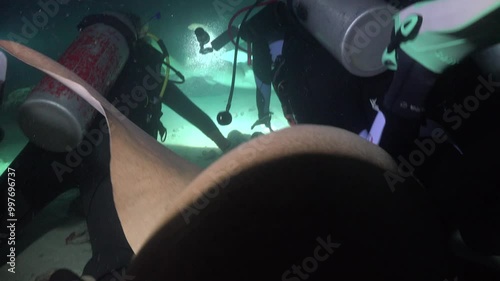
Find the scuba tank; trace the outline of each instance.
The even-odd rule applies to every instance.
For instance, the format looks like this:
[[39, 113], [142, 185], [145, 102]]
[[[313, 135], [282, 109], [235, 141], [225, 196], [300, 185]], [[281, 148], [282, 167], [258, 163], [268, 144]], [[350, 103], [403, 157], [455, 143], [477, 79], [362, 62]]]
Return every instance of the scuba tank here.
[[287, 0], [288, 4], [292, 9], [296, 18], [314, 38], [318, 40], [351, 74], [362, 77], [370, 77], [378, 75], [387, 69], [380, 60], [390, 40], [393, 27], [393, 16], [398, 10], [382, 0], [353, 0], [349, 1], [341, 0]]
[[[55, 152], [62, 152], [74, 149], [83, 139], [84, 135], [95, 115], [96, 111], [84, 100], [79, 97], [69, 89], [49, 76], [45, 76], [41, 81], [32, 91], [24, 103], [20, 106], [18, 120], [21, 128], [30, 141], [44, 149]], [[84, 19], [78, 26], [80, 32], [78, 36], [59, 59], [58, 62], [70, 70], [74, 72], [103, 95], [107, 94], [123, 68], [129, 56], [130, 48], [137, 37], [136, 30], [128, 18], [122, 15], [109, 13], [100, 15], [91, 15]]]

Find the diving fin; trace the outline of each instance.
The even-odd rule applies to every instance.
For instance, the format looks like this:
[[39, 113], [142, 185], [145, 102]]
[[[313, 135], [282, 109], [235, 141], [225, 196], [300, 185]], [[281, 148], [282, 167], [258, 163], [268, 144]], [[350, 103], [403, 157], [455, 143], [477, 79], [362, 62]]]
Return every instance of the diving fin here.
[[471, 2], [467, 0], [440, 0], [436, 1], [425, 1], [408, 7], [395, 16], [395, 28], [392, 41], [383, 56], [383, 62], [391, 70], [397, 70], [397, 63], [396, 48], [400, 48], [413, 59], [434, 73], [441, 74], [448, 68], [459, 63], [467, 56], [476, 50], [490, 46], [500, 42], [500, 38], [494, 35], [493, 31], [500, 27], [500, 21], [498, 17], [500, 13], [500, 2], [496, 0], [483, 0]]

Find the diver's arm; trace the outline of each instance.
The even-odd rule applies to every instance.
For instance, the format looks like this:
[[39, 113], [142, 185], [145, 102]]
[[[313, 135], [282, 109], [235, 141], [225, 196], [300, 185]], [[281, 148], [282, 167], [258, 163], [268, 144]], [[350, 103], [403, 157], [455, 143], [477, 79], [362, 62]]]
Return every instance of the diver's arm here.
[[[500, 38], [493, 36], [492, 31], [500, 27], [498, 16], [500, 9], [500, 2], [496, 0], [481, 0], [472, 2], [467, 0], [440, 0], [421, 2], [408, 7], [395, 16], [395, 28], [392, 40], [383, 57], [384, 63], [391, 69], [396, 71], [393, 82], [385, 97], [375, 122], [370, 131], [372, 142], [379, 144], [384, 148], [396, 151], [404, 151], [404, 146], [409, 146], [418, 135], [418, 128], [425, 109], [425, 104], [427, 97], [439, 75], [449, 68], [457, 64], [473, 52], [479, 49], [500, 42]], [[404, 133], [408, 134], [394, 143], [395, 139]], [[393, 146], [400, 146], [399, 150]], [[397, 156], [395, 151], [392, 156]]]
[[166, 105], [197, 128], [213, 141], [221, 150], [225, 151], [230, 148], [231, 143], [222, 134], [216, 125], [208, 115], [204, 112], [195, 104], [173, 83], [168, 83], [167, 86], [166, 92], [161, 101]]

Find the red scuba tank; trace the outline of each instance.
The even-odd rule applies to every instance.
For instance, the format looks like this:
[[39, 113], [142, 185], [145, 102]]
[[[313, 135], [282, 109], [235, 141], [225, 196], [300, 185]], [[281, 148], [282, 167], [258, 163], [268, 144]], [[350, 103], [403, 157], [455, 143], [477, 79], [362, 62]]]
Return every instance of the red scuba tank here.
[[[24, 103], [20, 106], [18, 119], [21, 128], [27, 137], [34, 143], [44, 149], [55, 152], [61, 152], [68, 151], [76, 147], [83, 139], [85, 132], [96, 113], [95, 109], [71, 90], [50, 76], [45, 76], [41, 81], [32, 91]], [[106, 95], [122, 70], [129, 56], [131, 42], [137, 39], [136, 30], [126, 17], [115, 14], [92, 15], [84, 19], [79, 26], [80, 32], [78, 36], [60, 58], [58, 62], [76, 74], [91, 85], [102, 95]]]

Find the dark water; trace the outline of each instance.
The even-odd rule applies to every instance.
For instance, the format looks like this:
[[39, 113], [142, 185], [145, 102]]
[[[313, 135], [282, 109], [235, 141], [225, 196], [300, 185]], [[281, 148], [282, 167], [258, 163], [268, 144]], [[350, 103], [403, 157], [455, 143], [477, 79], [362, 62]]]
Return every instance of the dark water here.
[[[161, 19], [152, 21], [150, 25], [151, 32], [157, 34], [164, 40], [171, 55], [182, 61], [188, 56], [186, 44], [190, 44], [194, 34], [188, 27], [191, 23], [199, 23], [210, 26], [217, 26], [221, 29], [226, 26], [233, 13], [254, 1], [250, 0], [229, 1], [223, 0], [214, 1], [196, 0], [170, 1], [155, 1], [151, 0], [137, 1], [122, 1], [62, 0], [41, 0], [37, 1], [29, 0], [3, 0], [0, 9], [0, 38], [18, 41], [51, 57], [57, 59], [77, 35], [77, 25], [85, 16], [107, 11], [122, 12], [132, 12], [138, 15], [145, 21], [157, 12], [161, 12]], [[43, 75], [39, 72], [10, 58], [10, 61], [6, 87], [6, 93], [19, 88], [30, 86], [37, 83]]]

